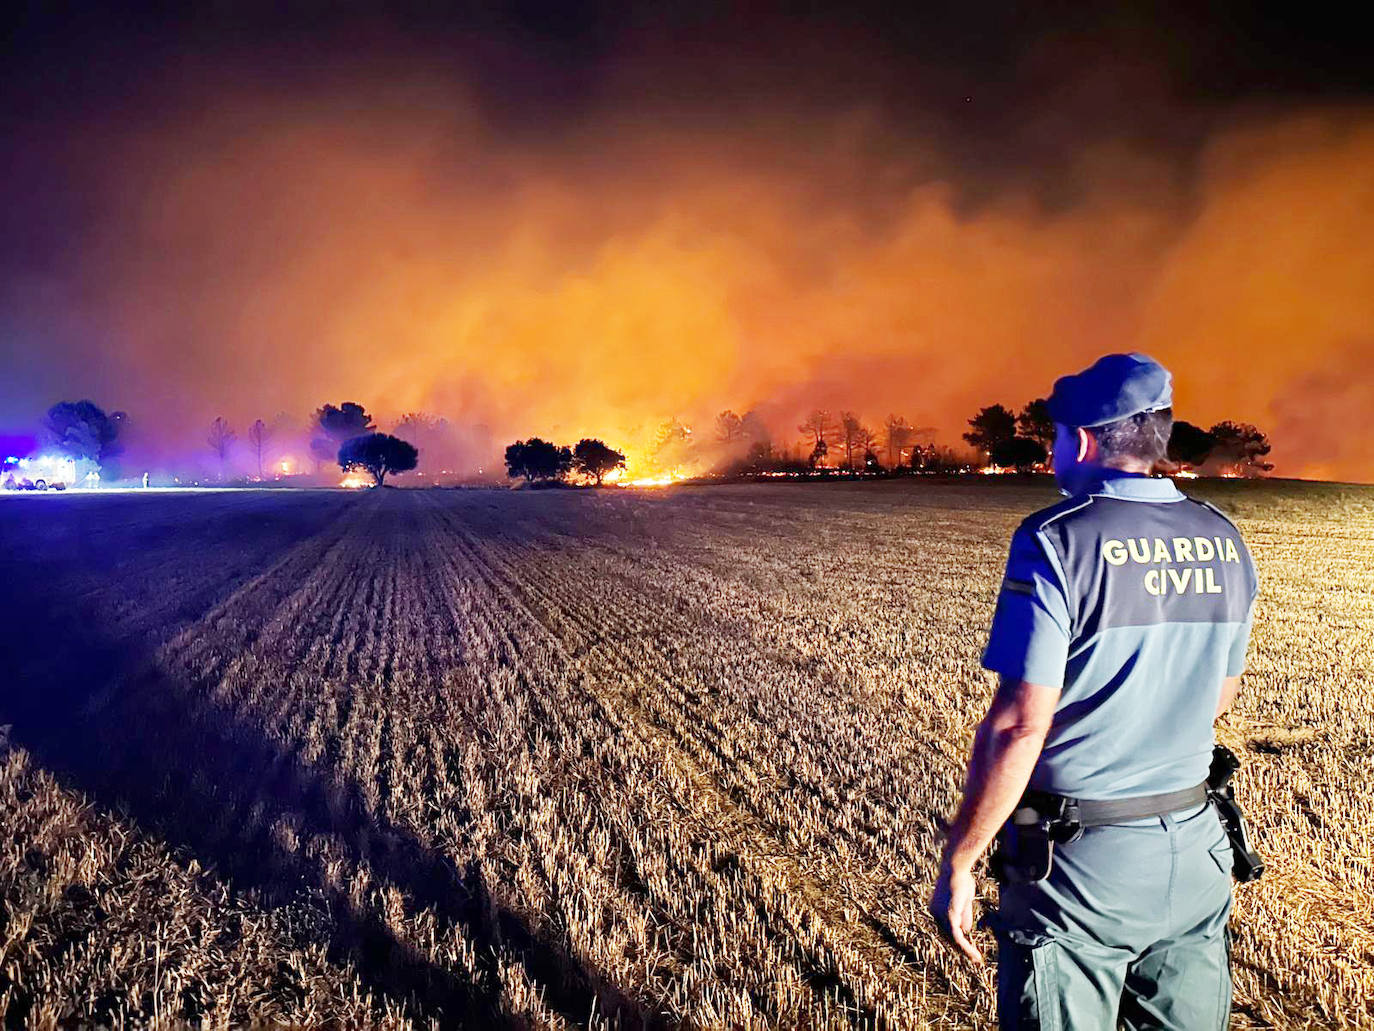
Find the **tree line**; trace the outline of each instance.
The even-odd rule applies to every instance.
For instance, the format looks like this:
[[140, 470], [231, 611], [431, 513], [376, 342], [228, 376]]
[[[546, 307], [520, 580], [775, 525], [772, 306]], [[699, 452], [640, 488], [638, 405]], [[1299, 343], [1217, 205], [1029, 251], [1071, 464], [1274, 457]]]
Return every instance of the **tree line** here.
[[[312, 413], [310, 451], [318, 466], [327, 461], [337, 463], [341, 470], [367, 472], [379, 487], [388, 475], [416, 469], [420, 452], [413, 444], [395, 435], [378, 432], [372, 418], [362, 405], [347, 401], [337, 406], [327, 403]], [[119, 479], [118, 460], [125, 450], [121, 437], [129, 419], [123, 411], [108, 413], [90, 400], [58, 402], [48, 409], [43, 425], [54, 451], [97, 470], [107, 479]], [[239, 434], [222, 415], [211, 422], [204, 441], [218, 463], [220, 480], [224, 482], [227, 462]], [[247, 429], [247, 441], [255, 459], [258, 479], [264, 479], [264, 459], [274, 431], [260, 418]], [[413, 415], [406, 418], [417, 421], [421, 416]]]
[[[876, 430], [852, 412], [815, 409], [797, 427], [799, 443], [790, 449], [776, 445], [759, 414], [723, 411], [716, 416], [714, 442], [703, 443], [678, 419], [662, 424], [648, 456], [655, 466], [701, 465], [705, 454], [710, 472], [726, 476], [847, 474], [852, 476], [915, 472], [958, 472], [971, 464], [948, 448], [935, 445], [933, 429], [912, 424], [903, 416], [891, 413]], [[328, 461], [346, 471], [364, 471], [380, 486], [389, 475], [417, 468], [420, 450], [409, 440], [439, 435], [446, 422], [420, 413], [409, 413], [396, 423], [396, 434], [380, 433], [364, 406], [347, 400], [339, 405], [325, 404], [311, 413], [308, 449], [318, 468]], [[978, 453], [981, 463], [1025, 471], [1048, 468], [1055, 432], [1045, 399], [1036, 397], [1016, 412], [1000, 404], [985, 405], [969, 421], [963, 440]], [[1206, 428], [1176, 420], [1168, 447], [1169, 471], [1196, 471], [1249, 476], [1271, 470], [1267, 435], [1251, 424], [1225, 420]], [[121, 411], [108, 413], [90, 400], [58, 402], [48, 410], [44, 426], [55, 450], [102, 473], [108, 479], [117, 479], [128, 415]], [[507, 475], [534, 484], [561, 483], [576, 474], [599, 486], [627, 462], [624, 453], [593, 437], [565, 447], [533, 437], [510, 444], [504, 454]], [[205, 440], [224, 481], [229, 457], [239, 438], [236, 429], [222, 416], [209, 425]], [[275, 430], [260, 418], [247, 427], [246, 440], [260, 481], [265, 477], [265, 459]]]
[[[667, 470], [686, 465], [723, 477], [847, 475], [851, 477], [919, 473], [959, 473], [984, 465], [1026, 472], [1048, 470], [1056, 429], [1045, 398], [1035, 398], [1016, 412], [998, 403], [984, 407], [968, 420], [969, 429], [961, 436], [978, 457], [972, 460], [934, 442], [934, 428], [915, 425], [902, 415], [890, 414], [876, 430], [853, 411], [813, 410], [798, 426], [799, 444], [790, 449], [776, 444], [762, 418], [755, 411], [740, 415], [729, 409], [716, 415], [714, 441], [703, 441], [679, 420], [671, 419], [661, 425], [647, 456], [652, 467]], [[1166, 472], [1205, 470], [1237, 476], [1270, 471], [1269, 442], [1262, 432], [1250, 424], [1222, 421], [1205, 430], [1185, 421], [1175, 421]], [[511, 444], [505, 454], [508, 475], [536, 485], [564, 482], [575, 472], [600, 484], [612, 470], [624, 467], [624, 456], [598, 440], [585, 439], [571, 449], [534, 437]]]
[[796, 444], [774, 442], [756, 412], [741, 416], [727, 409], [715, 418], [715, 442], [727, 451], [717, 470], [727, 476], [785, 475], [795, 477], [824, 476], [838, 474], [854, 476], [911, 471], [953, 471], [960, 462], [949, 449], [935, 446], [933, 428], [914, 425], [904, 416], [890, 413], [876, 429], [851, 410], [813, 409], [797, 427]]
[[573, 472], [592, 480], [598, 487], [603, 485], [605, 478], [616, 470], [625, 468], [626, 458], [623, 453], [612, 448], [599, 439], [583, 438], [575, 446], [560, 446], [536, 437], [514, 442], [506, 447], [504, 457], [508, 478], [522, 478], [530, 485], [543, 485], [566, 482]]
[[[1054, 443], [1055, 430], [1046, 399], [1040, 398], [1028, 402], [1018, 414], [998, 403], [982, 408], [968, 422], [970, 428], [962, 438], [994, 465], [1026, 471], [1047, 466]], [[1183, 420], [1175, 420], [1168, 446], [1169, 471], [1213, 471], [1230, 475], [1248, 475], [1270, 471], [1274, 466], [1266, 460], [1272, 448], [1266, 435], [1254, 425], [1226, 420], [1205, 429]]]

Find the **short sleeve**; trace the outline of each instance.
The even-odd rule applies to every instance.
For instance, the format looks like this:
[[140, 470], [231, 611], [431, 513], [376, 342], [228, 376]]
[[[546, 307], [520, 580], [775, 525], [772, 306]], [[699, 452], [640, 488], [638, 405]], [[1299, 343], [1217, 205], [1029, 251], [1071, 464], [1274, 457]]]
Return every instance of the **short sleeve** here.
[[983, 666], [1007, 678], [1057, 688], [1063, 685], [1072, 625], [1068, 600], [1060, 573], [1042, 542], [1032, 529], [1022, 526], [1013, 537], [1005, 575], [1000, 587], [988, 643], [982, 657]]

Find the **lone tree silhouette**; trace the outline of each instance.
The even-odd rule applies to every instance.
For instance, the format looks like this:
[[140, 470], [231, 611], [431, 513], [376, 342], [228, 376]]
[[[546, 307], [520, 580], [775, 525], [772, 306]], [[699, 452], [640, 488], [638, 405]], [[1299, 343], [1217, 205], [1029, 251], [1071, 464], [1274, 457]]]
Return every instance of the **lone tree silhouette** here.
[[994, 448], [1016, 436], [1016, 417], [1011, 411], [999, 404], [983, 407], [968, 423], [971, 429], [963, 434], [963, 439], [973, 447], [990, 455]]
[[573, 466], [578, 472], [594, 478], [598, 487], [602, 485], [604, 477], [614, 470], [625, 466], [625, 455], [597, 439], [584, 438], [575, 445], [572, 454]]
[[232, 429], [227, 421], [222, 416], [216, 418], [211, 424], [207, 437], [207, 444], [217, 457], [219, 466], [219, 479], [223, 483], [227, 455], [232, 445], [237, 438], [236, 432]]
[[263, 458], [266, 445], [272, 434], [270, 430], [263, 420], [258, 419], [248, 429], [248, 440], [255, 453], [259, 480], [263, 480]]
[[406, 441], [388, 434], [375, 432], [358, 436], [345, 441], [338, 451], [338, 463], [343, 471], [364, 470], [371, 474], [376, 486], [383, 486], [386, 475], [415, 469], [418, 462], [418, 449]]
[[573, 460], [571, 449], [565, 446], [560, 447], [536, 437], [524, 441], [516, 441], [505, 448], [505, 460], [509, 478], [523, 477], [530, 483], [562, 480], [572, 468]]

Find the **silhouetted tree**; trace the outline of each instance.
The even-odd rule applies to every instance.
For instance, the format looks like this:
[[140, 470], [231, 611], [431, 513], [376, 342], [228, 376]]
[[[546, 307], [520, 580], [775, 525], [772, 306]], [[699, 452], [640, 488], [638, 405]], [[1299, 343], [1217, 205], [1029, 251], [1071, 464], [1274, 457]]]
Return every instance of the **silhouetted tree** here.
[[116, 478], [116, 459], [123, 449], [119, 441], [120, 433], [128, 418], [124, 412], [116, 411], [107, 415], [100, 407], [89, 399], [76, 402], [58, 402], [47, 410], [44, 426], [54, 448], [69, 458], [93, 462], [112, 478]]
[[692, 429], [675, 417], [667, 420], [659, 426], [649, 455], [651, 464], [662, 469], [673, 469], [692, 462], [696, 459]]
[[229, 450], [237, 437], [236, 433], [223, 417], [218, 417], [212, 422], [206, 439], [210, 448], [217, 457], [219, 466], [219, 480], [224, 481], [225, 464]]
[[339, 407], [327, 403], [315, 412], [315, 422], [319, 429], [330, 438], [343, 442], [376, 430], [372, 418], [361, 405], [353, 402], [343, 402]]
[[663, 422], [657, 430], [654, 445], [655, 449], [660, 450], [684, 443], [691, 437], [692, 432], [690, 428], [676, 418], [671, 418]]
[[1007, 440], [998, 442], [990, 453], [990, 459], [995, 465], [1014, 468], [1021, 472], [1029, 472], [1037, 465], [1043, 464], [1048, 458], [1048, 451], [1039, 441], [1023, 436], [1014, 436]]
[[884, 423], [884, 427], [886, 435], [886, 451], [887, 463], [890, 468], [895, 468], [901, 464], [901, 451], [911, 444], [914, 436], [914, 429], [905, 417], [894, 414], [889, 414]]
[[323, 462], [336, 462], [339, 447], [348, 440], [376, 430], [371, 417], [362, 406], [354, 402], [344, 402], [338, 406], [326, 404], [314, 411], [311, 420], [311, 438], [309, 446], [318, 473]]
[[1271, 446], [1265, 434], [1251, 424], [1223, 421], [1211, 427], [1208, 432], [1215, 442], [1209, 458], [1225, 471], [1237, 475], [1252, 475], [1270, 471], [1274, 466], [1264, 458], [1271, 452]]
[[267, 442], [271, 436], [271, 431], [262, 419], [257, 419], [248, 429], [248, 440], [255, 453], [259, 480], [263, 480], [263, 458]]
[[843, 411], [840, 417], [840, 442], [845, 454], [845, 467], [852, 475], [855, 470], [854, 460], [855, 454], [862, 454], [871, 442], [873, 436], [870, 430], [863, 426], [855, 412]]
[[1053, 446], [1055, 437], [1055, 426], [1049, 412], [1047, 400], [1043, 398], [1037, 398], [1027, 403], [1016, 418], [1016, 430], [1020, 436], [1037, 442], [1045, 449], [1047, 456]]
[[1016, 419], [1012, 412], [998, 403], [982, 408], [968, 423], [971, 429], [963, 434], [963, 439], [975, 448], [988, 454], [998, 445], [1016, 436]]
[[337, 461], [343, 471], [364, 470], [371, 474], [376, 486], [383, 486], [386, 475], [415, 469], [418, 462], [418, 449], [408, 442], [397, 437], [384, 433], [372, 432], [352, 438], [344, 442], [338, 450]]
[[[881, 462], [877, 460], [876, 453], [879, 446], [879, 435], [869, 427], [861, 425], [858, 436], [859, 443], [864, 453], [864, 464], [871, 472], [871, 467], [882, 468]], [[871, 455], [874, 462], [868, 462]]]
[[317, 473], [322, 462], [335, 460], [340, 446], [348, 440], [375, 431], [375, 426], [371, 417], [362, 406], [354, 402], [347, 401], [338, 406], [327, 404], [316, 410], [312, 419], [313, 434], [310, 446], [312, 455], [316, 461]]
[[1211, 433], [1189, 422], [1180, 420], [1174, 422], [1168, 444], [1167, 454], [1171, 461], [1193, 468], [1201, 467], [1208, 459], [1217, 442]]
[[573, 466], [578, 472], [594, 478], [597, 486], [601, 486], [605, 476], [614, 470], [625, 466], [625, 454], [611, 448], [598, 439], [584, 438], [577, 443], [572, 452]]
[[814, 471], [825, 459], [828, 453], [828, 443], [822, 438], [817, 438], [807, 460], [807, 465], [810, 470]]
[[743, 419], [731, 410], [725, 410], [718, 414], [715, 421], [717, 438], [719, 442], [729, 444], [743, 439], [744, 434]]
[[516, 441], [505, 448], [505, 460], [509, 478], [522, 477], [529, 483], [563, 479], [572, 468], [572, 450], [565, 446], [561, 447], [536, 437], [524, 441]]
[[836, 440], [837, 427], [830, 413], [825, 410], [818, 409], [812, 411], [805, 421], [798, 426], [798, 430], [812, 445], [812, 455], [818, 454], [823, 458], [828, 450], [828, 445]]

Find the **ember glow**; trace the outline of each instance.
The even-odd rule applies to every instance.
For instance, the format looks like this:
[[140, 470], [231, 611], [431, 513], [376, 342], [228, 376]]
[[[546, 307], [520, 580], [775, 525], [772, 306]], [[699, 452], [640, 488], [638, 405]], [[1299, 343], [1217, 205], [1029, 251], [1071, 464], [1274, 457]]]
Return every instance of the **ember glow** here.
[[[707, 427], [719, 410], [756, 411], [782, 447], [797, 445], [797, 424], [811, 408], [852, 409], [873, 426], [895, 411], [957, 446], [966, 419], [984, 403], [1020, 404], [1046, 393], [1054, 377], [1109, 350], [1146, 349], [1176, 370], [1178, 416], [1205, 425], [1225, 418], [1257, 423], [1272, 436], [1277, 472], [1374, 480], [1374, 452], [1348, 432], [1348, 412], [1374, 409], [1374, 111], [1367, 102], [1301, 97], [1262, 109], [1214, 102], [1203, 120], [1146, 75], [1129, 101], [1186, 141], [1151, 147], [1138, 133], [1046, 128], [1037, 145], [1054, 152], [990, 170], [975, 155], [1009, 131], [979, 128], [978, 118], [1017, 119], [1014, 97], [992, 113], [972, 94], [952, 127], [938, 90], [911, 100], [930, 118], [898, 113], [869, 95], [812, 101], [750, 84], [739, 103], [680, 101], [658, 81], [707, 80], [715, 65], [682, 69], [667, 36], [660, 49], [614, 51], [574, 117], [521, 116], [512, 125], [491, 113], [480, 70], [417, 50], [360, 67], [340, 56], [279, 86], [279, 54], [250, 57], [251, 74], [222, 57], [151, 71], [120, 107], [28, 133], [16, 182], [61, 184], [67, 234], [51, 238], [17, 213], [36, 206], [23, 188], [8, 191], [32, 255], [2, 290], [8, 343], [21, 351], [0, 386], [0, 421], [27, 428], [56, 397], [89, 395], [132, 410], [131, 431], [159, 456], [198, 448], [210, 418], [222, 411], [238, 429], [281, 411], [300, 421], [323, 402], [356, 398], [384, 423], [412, 410], [438, 414], [466, 434], [443, 467], [490, 470], [510, 439], [600, 437], [630, 456], [624, 483], [671, 475], [651, 458], [655, 432], [671, 418]], [[1074, 105], [1093, 104], [1088, 72], [1048, 108], [1071, 124]]]
[[616, 479], [615, 485], [628, 488], [652, 488], [669, 486], [688, 478], [685, 474], [679, 471], [654, 476], [629, 479]]

